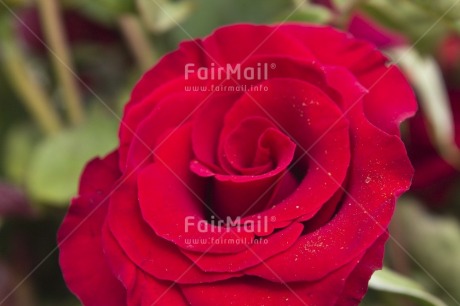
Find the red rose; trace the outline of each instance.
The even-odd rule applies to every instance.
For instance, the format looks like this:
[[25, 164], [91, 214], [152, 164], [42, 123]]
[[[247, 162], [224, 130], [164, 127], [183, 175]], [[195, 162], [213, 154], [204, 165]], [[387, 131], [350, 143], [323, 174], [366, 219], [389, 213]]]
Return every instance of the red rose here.
[[[62, 14], [66, 37], [71, 44], [98, 42], [102, 44], [113, 44], [120, 40], [120, 36], [117, 31], [99, 23], [93, 21], [76, 10], [63, 9]], [[39, 13], [37, 7], [29, 7], [18, 10], [17, 34], [21, 37], [24, 43], [33, 51], [40, 53], [46, 53], [47, 49], [45, 43], [46, 40], [42, 31]]]
[[[413, 183], [411, 190], [422, 195], [425, 200], [428, 200], [429, 204], [436, 206], [448, 200], [453, 187], [455, 187], [453, 183], [460, 178], [459, 172], [443, 158], [433, 144], [429, 136], [426, 119], [422, 111], [409, 120], [410, 136], [406, 141], [410, 158], [415, 168], [415, 173]], [[450, 105], [452, 111], [455, 133], [455, 142], [460, 149], [460, 89], [450, 89], [448, 93]]]
[[379, 48], [387, 48], [407, 44], [407, 39], [401, 34], [384, 27], [375, 22], [372, 18], [368, 17], [364, 14], [360, 12], [353, 14], [350, 18], [348, 26], [348, 31], [353, 34], [357, 38], [367, 40], [375, 44]]
[[[347, 31], [354, 35], [356, 38], [366, 40], [375, 44], [379, 48], [387, 48], [407, 44], [407, 39], [401, 34], [395, 31], [389, 29], [379, 24], [372, 18], [368, 16], [363, 12], [355, 8], [354, 11], [349, 17], [347, 21]], [[341, 17], [341, 14], [332, 0], [313, 0], [312, 3], [325, 6], [336, 13], [337, 17]]]
[[[456, 34], [454, 35], [450, 35], [443, 39], [438, 48], [437, 53], [437, 58], [444, 73], [448, 81], [452, 82], [452, 86], [458, 86], [459, 79], [458, 74], [460, 74], [460, 35]], [[452, 78], [454, 80], [449, 80]]]
[[416, 106], [412, 91], [400, 71], [370, 44], [330, 28], [292, 24], [273, 26], [236, 25], [222, 28], [207, 38], [183, 43], [178, 50], [167, 55], [139, 81], [127, 105], [120, 129], [120, 147], [106, 158], [91, 161], [82, 175], [79, 194], [73, 201], [59, 233], [60, 263], [68, 287], [87, 305], [357, 305], [366, 291], [368, 279], [374, 270], [381, 267], [384, 245], [396, 198], [409, 187], [412, 171], [398, 128], [400, 122], [414, 113]]

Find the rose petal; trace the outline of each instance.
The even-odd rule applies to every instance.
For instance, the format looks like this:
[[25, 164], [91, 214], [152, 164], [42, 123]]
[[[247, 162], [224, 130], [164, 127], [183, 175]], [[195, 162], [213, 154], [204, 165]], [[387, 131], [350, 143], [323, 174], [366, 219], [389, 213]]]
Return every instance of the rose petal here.
[[261, 145], [261, 137], [268, 129], [276, 127], [270, 120], [263, 118], [255, 117], [243, 120], [229, 135], [224, 144], [222, 150], [219, 155], [220, 159], [231, 167], [231, 173], [242, 175], [257, 175], [272, 170], [276, 160], [272, 159], [269, 149]]
[[369, 89], [369, 92], [364, 99], [364, 110], [369, 121], [384, 131], [393, 135], [399, 135], [399, 126], [402, 121], [414, 115], [417, 109], [417, 105], [414, 93], [412, 89], [404, 76], [397, 67], [393, 65], [389, 67], [379, 67], [362, 74], [356, 76], [362, 85]]
[[[222, 172], [218, 166], [217, 157], [217, 150], [219, 138], [223, 123], [223, 118], [235, 101], [241, 94], [223, 94], [217, 99], [210, 99], [197, 111], [195, 119], [193, 123], [192, 136], [192, 141], [193, 151], [198, 161], [216, 172]], [[200, 171], [196, 174], [200, 175]]]
[[[304, 222], [305, 228], [306, 233], [313, 231], [330, 221], [337, 211], [341, 204], [343, 199], [344, 193], [344, 189], [339, 189], [322, 207], [315, 215], [314, 217], [310, 219], [306, 222]], [[305, 221], [304, 218], [299, 218], [299, 221]]]
[[[368, 89], [369, 93], [365, 99], [364, 105], [367, 116], [372, 123], [390, 134], [399, 135], [399, 124], [405, 119], [413, 115], [417, 107], [413, 92], [405, 78], [396, 66], [392, 65], [388, 67], [388, 59], [371, 44], [365, 41], [355, 39], [348, 34], [326, 27], [308, 27], [297, 25], [287, 25], [279, 29], [287, 35], [294, 35], [300, 39], [323, 64], [344, 67], [353, 73], [362, 85]], [[327, 44], [318, 44], [317, 41], [327, 41]]]
[[[295, 246], [284, 252], [267, 260], [267, 264], [286, 281], [299, 281], [319, 279], [334, 269], [350, 261], [358, 252], [362, 252], [372, 244], [386, 229], [394, 211], [395, 198], [409, 187], [413, 171], [405, 153], [405, 148], [398, 137], [389, 135], [379, 130], [370, 124], [362, 121], [359, 129], [355, 129], [352, 138], [352, 149], [354, 153], [350, 167], [353, 170], [350, 175], [346, 196], [340, 209], [332, 220], [322, 227], [313, 232], [301, 237]], [[262, 265], [255, 268], [250, 273], [264, 278], [273, 279], [272, 272]], [[311, 266], [312, 261], [315, 265]]]
[[[204, 201], [206, 199], [205, 194], [206, 181], [193, 174], [189, 168], [190, 160], [194, 159], [191, 145], [191, 125], [183, 125], [159, 148], [156, 156], [158, 161], [145, 168], [139, 175], [138, 183], [139, 189], [138, 194], [143, 217], [155, 232], [159, 236], [174, 243], [183, 248], [194, 251], [213, 252], [239, 252], [245, 248], [241, 245], [211, 245], [210, 240], [224, 238], [250, 241], [254, 239], [254, 233], [241, 232], [233, 228], [222, 230], [219, 226], [210, 225], [210, 230], [200, 230], [199, 226], [200, 222], [205, 223], [205, 214], [212, 207]], [[204, 239], [210, 243], [196, 244], [190, 244], [191, 239]], [[188, 219], [193, 224], [187, 226]], [[177, 151], [182, 153], [177, 155]]]
[[[219, 174], [223, 171], [218, 166], [216, 148], [218, 144], [225, 114], [229, 111], [232, 106], [244, 92], [230, 92], [223, 94], [219, 98], [206, 101], [205, 105], [199, 109], [193, 123], [194, 125], [192, 137], [193, 139], [192, 143], [197, 159], [207, 171], [201, 171], [201, 164], [193, 165], [197, 171], [201, 175], [209, 176], [207, 169]], [[261, 55], [252, 57], [245, 63], [241, 65], [241, 70], [255, 66], [259, 63], [266, 63], [271, 62], [270, 70], [267, 74], [268, 78], [276, 78], [280, 77], [295, 78], [312, 84], [319, 87], [333, 98], [336, 94], [328, 88], [322, 71], [323, 67], [314, 62], [309, 61], [308, 58], [298, 58], [286, 57], [281, 55], [273, 56], [265, 56]], [[238, 84], [249, 87], [254, 86], [262, 89], [264, 84], [258, 84], [261, 80], [257, 79], [251, 80], [248, 79], [238, 80]], [[219, 81], [215, 81], [215, 86], [219, 85]]]
[[316, 282], [290, 283], [275, 283], [253, 277], [245, 277], [204, 285], [181, 285], [181, 288], [188, 301], [193, 305], [200, 305], [204, 306], [211, 305], [272, 305], [276, 306], [281, 305], [315, 305], [328, 306], [336, 305], [336, 301], [342, 292], [346, 278], [350, 273], [356, 264], [356, 260], [348, 265], [328, 275], [324, 278]]
[[109, 255], [108, 262], [113, 271], [115, 271], [119, 278], [126, 288], [127, 294], [127, 301], [122, 305], [139, 305], [143, 306], [160, 305], [188, 305], [177, 285], [172, 282], [158, 280], [152, 277], [141, 270], [129, 259], [120, 247], [106, 224], [105, 224], [102, 231], [104, 248]]
[[[368, 42], [354, 38], [351, 34], [339, 31], [331, 27], [317, 26], [310, 26], [306, 27], [300, 24], [286, 24], [278, 30], [288, 36], [293, 36], [302, 41], [302, 42], [318, 60], [322, 65], [329, 65], [343, 67], [349, 70], [356, 75], [374, 68], [385, 65], [387, 59], [375, 46]], [[327, 41], [327, 43], [317, 43], [320, 41]]]
[[[209, 272], [238, 272], [260, 263], [275, 254], [282, 252], [294, 244], [302, 232], [303, 226], [297, 222], [292, 224], [276, 233], [264, 238], [253, 244], [247, 241], [238, 241], [226, 242], [229, 243], [238, 243], [245, 244], [247, 248], [243, 251], [235, 254], [213, 254], [190, 252], [189, 251], [181, 250], [185, 255], [204, 271]], [[227, 241], [221, 241], [224, 243]]]
[[[86, 305], [92, 305], [96, 306], [108, 304], [113, 305], [125, 305], [125, 291], [122, 285], [112, 273], [107, 264], [102, 250], [101, 239], [101, 228], [107, 213], [108, 200], [106, 195], [111, 191], [107, 186], [112, 186], [118, 177], [115, 170], [117, 165], [113, 163], [116, 152], [103, 160], [97, 159], [90, 162], [83, 175], [89, 180], [82, 180], [80, 188], [85, 194], [74, 199], [64, 220], [58, 232], [58, 243], [60, 250], [59, 261], [64, 278], [71, 291]], [[98, 172], [98, 177], [88, 176], [88, 174]], [[95, 190], [94, 194], [88, 191]], [[97, 178], [101, 180], [93, 180]]]
[[388, 238], [388, 233], [384, 232], [377, 240], [367, 251], [356, 267], [347, 279], [346, 284], [341, 296], [336, 305], [351, 306], [358, 305], [363, 298], [368, 288], [369, 279], [374, 271], [382, 269], [383, 263], [384, 245]]
[[361, 13], [354, 13], [350, 18], [350, 22], [348, 26], [348, 31], [353, 34], [357, 38], [362, 39], [373, 43], [380, 48], [386, 48], [393, 47], [407, 43], [407, 39], [402, 35], [396, 32], [391, 31], [388, 29], [381, 26], [375, 21], [365, 15]]
[[142, 165], [147, 163], [146, 161], [152, 162], [154, 158], [155, 152], [165, 139], [169, 138], [176, 127], [184, 124], [192, 118], [193, 114], [200, 106], [203, 100], [202, 94], [194, 94], [183, 92], [177, 92], [173, 94], [170, 94], [161, 101], [149, 115], [144, 114], [145, 118], [137, 127], [136, 134], [130, 145], [127, 158], [127, 166], [126, 171], [131, 171], [138, 168]]
[[[269, 200], [273, 197], [278, 182], [292, 160], [295, 152], [296, 146], [288, 137], [278, 130], [273, 128], [268, 128], [258, 140], [262, 142], [267, 142], [267, 146], [271, 146], [270, 154], [273, 155], [271, 162], [276, 166], [268, 172], [259, 174], [233, 175], [216, 175], [215, 180], [213, 196], [213, 202], [217, 215], [222, 219], [229, 217], [234, 218], [256, 213], [261, 211], [270, 204]], [[227, 149], [224, 154], [238, 154], [230, 149]], [[230, 140], [234, 133], [229, 135]], [[230, 163], [232, 158], [228, 157]], [[245, 145], [249, 148], [249, 143]], [[256, 157], [252, 155], [252, 160]], [[246, 119], [243, 123], [248, 122]]]
[[[138, 206], [135, 180], [130, 180], [124, 184], [113, 194], [109, 211], [108, 220], [108, 224], [111, 232], [119, 245], [123, 250], [128, 258], [144, 271], [158, 279], [174, 281], [181, 283], [186, 283], [207, 282], [225, 279], [235, 275], [231, 273], [204, 273], [191, 261], [181, 254], [176, 246], [168, 241], [163, 239], [155, 234], [144, 221]], [[107, 251], [111, 254], [117, 249], [112, 248]], [[130, 265], [130, 262], [125, 262], [125, 265]], [[180, 224], [182, 229], [184, 225]]]
[[[349, 146], [348, 123], [335, 103], [318, 88], [302, 81], [291, 79], [271, 79], [265, 83], [270, 87], [269, 93], [256, 92], [244, 95], [234, 106], [226, 116], [222, 137], [245, 117], [252, 116], [262, 116], [274, 121], [299, 147], [298, 152], [294, 158], [296, 169], [301, 165], [308, 169], [305, 176], [295, 192], [272, 208], [260, 213], [261, 216], [276, 216], [276, 223], [295, 219], [301, 216], [312, 217], [321, 207], [336, 191], [338, 187], [336, 182], [343, 182], [347, 171], [350, 152]], [[326, 169], [318, 167], [312, 162], [312, 158]], [[220, 184], [225, 184], [225, 181], [216, 181]], [[308, 150], [308, 154], [304, 154], [304, 150]], [[318, 138], [320, 142], [315, 143]]]
[[[301, 237], [296, 245], [285, 252], [271, 258], [266, 262], [284, 279], [290, 281], [313, 280], [321, 278], [332, 270], [350, 261], [359, 252], [364, 252], [386, 230], [394, 209], [395, 199], [410, 186], [413, 170], [407, 156], [404, 146], [399, 137], [385, 133], [373, 125], [366, 119], [362, 109], [362, 104], [353, 102], [360, 96], [362, 91], [353, 76], [344, 69], [334, 68], [325, 69], [329, 84], [344, 94], [341, 101], [343, 109], [348, 109], [347, 116], [350, 120], [352, 160], [345, 197], [340, 209], [332, 220], [315, 231]], [[273, 278], [272, 272], [260, 264], [248, 273], [263, 277]], [[304, 254], [298, 260], [293, 262], [300, 254]], [[311, 261], [315, 263], [314, 267], [310, 266]]]
[[100, 193], [105, 190], [109, 189], [113, 184], [116, 179], [121, 176], [120, 171], [118, 167], [118, 158], [119, 156], [118, 151], [114, 151], [103, 159], [97, 158], [93, 159], [86, 165], [84, 170], [80, 178], [79, 191], [79, 195], [84, 195], [89, 194]]
[[249, 58], [254, 56], [267, 54], [272, 55], [280, 54], [284, 56], [289, 56], [307, 58], [314, 60], [315, 59], [309, 51], [297, 39], [293, 39], [291, 36], [285, 35], [278, 29], [283, 27], [282, 25], [273, 27], [261, 25], [240, 24], [229, 27], [223, 27], [217, 30], [210, 36], [203, 40], [203, 45], [206, 50], [210, 63], [215, 63], [218, 68], [219, 64], [225, 67], [228, 64], [240, 64]]
[[201, 40], [198, 39], [193, 41], [187, 41], [180, 44], [179, 49], [166, 55], [150, 70], [144, 74], [133, 89], [129, 102], [126, 104], [119, 133], [120, 137], [120, 168], [124, 169], [126, 160], [127, 148], [134, 136], [133, 133], [137, 128], [137, 124], [155, 107], [155, 103], [165, 96], [172, 92], [179, 92], [184, 91], [186, 85], [198, 85], [203, 83], [193, 78], [186, 80], [184, 73], [186, 64], [194, 64], [200, 67], [204, 62]]
[[131, 107], [135, 106], [139, 102], [143, 100], [147, 96], [149, 96], [151, 92], [160, 86], [176, 79], [183, 79], [184, 75], [184, 66], [187, 64], [193, 63], [199, 66], [205, 64], [205, 59], [203, 53], [203, 47], [200, 39], [182, 42], [179, 46], [179, 49], [164, 56], [154, 67], [144, 74], [135, 87], [132, 92], [130, 101], [126, 106], [125, 112], [128, 113]]

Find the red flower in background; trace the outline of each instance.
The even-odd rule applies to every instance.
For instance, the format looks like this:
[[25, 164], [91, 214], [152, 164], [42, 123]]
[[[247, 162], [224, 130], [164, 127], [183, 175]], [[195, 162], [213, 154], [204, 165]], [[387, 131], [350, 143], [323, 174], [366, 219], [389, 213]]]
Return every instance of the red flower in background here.
[[[440, 62], [441, 67], [446, 74], [447, 78], [450, 79], [452, 74], [460, 74], [460, 35], [452, 35], [444, 39], [439, 48], [438, 54], [438, 58]], [[455, 84], [454, 82], [451, 87]]]
[[[104, 44], [114, 43], [120, 40], [121, 37], [117, 31], [90, 19], [75, 10], [64, 10], [62, 18], [64, 23], [66, 36], [70, 43], [74, 44], [79, 43], [86, 43], [97, 42]], [[22, 9], [17, 12], [19, 20], [17, 24], [17, 31], [23, 40], [30, 49], [36, 52], [46, 52], [47, 50], [44, 44], [45, 39], [41, 27], [39, 12], [35, 7]]]
[[[454, 187], [454, 182], [460, 178], [459, 171], [446, 161], [439, 153], [429, 135], [427, 119], [422, 109], [412, 118], [408, 121], [409, 125], [409, 136], [406, 142], [409, 155], [415, 169], [415, 173], [413, 183], [411, 189], [422, 196], [431, 205], [438, 206], [449, 199]], [[460, 40], [458, 36], [448, 36], [440, 45], [438, 52], [438, 60], [443, 71], [449, 98], [451, 111], [453, 116], [455, 139], [456, 146], [460, 148], [460, 89], [457, 82], [460, 64]]]
[[[434, 146], [428, 134], [426, 119], [423, 112], [418, 112], [416, 116], [409, 121], [410, 131], [410, 137], [407, 142], [408, 153], [415, 169], [415, 173], [413, 183], [411, 189], [422, 194], [430, 202], [435, 205], [445, 201], [449, 194], [449, 190], [456, 178], [459, 178], [459, 172], [441, 157], [439, 153]], [[450, 90], [449, 96], [454, 117], [455, 126], [456, 144], [460, 147], [460, 90]]]
[[[415, 113], [416, 105], [412, 91], [402, 74], [372, 45], [330, 28], [292, 24], [276, 26], [235, 25], [221, 28], [207, 38], [183, 43], [178, 50], [167, 55], [138, 82], [126, 107], [119, 133], [121, 146], [109, 156], [91, 161], [82, 174], [80, 188], [59, 231], [60, 263], [66, 283], [85, 305], [153, 305], [357, 305], [367, 290], [367, 283], [373, 271], [381, 267], [385, 241], [396, 198], [409, 187], [413, 171], [399, 134], [399, 122]], [[239, 75], [227, 70], [219, 76], [219, 68], [244, 71]]]
[[437, 58], [443, 71], [450, 97], [451, 105], [454, 117], [454, 121], [456, 124], [456, 142], [459, 146], [460, 128], [460, 64], [460, 35], [456, 34], [446, 37], [439, 46]]
[[348, 27], [348, 31], [353, 34], [356, 38], [363, 39], [374, 43], [377, 47], [382, 48], [392, 47], [406, 44], [407, 40], [404, 36], [398, 33], [389, 30], [379, 25], [374, 21], [365, 15], [361, 13], [354, 13], [349, 22]]
[[[366, 14], [358, 11], [354, 11], [347, 22], [347, 31], [354, 35], [356, 38], [366, 40], [374, 44], [379, 48], [383, 48], [392, 47], [405, 44], [407, 43], [407, 39], [401, 34], [379, 25], [376, 21], [366, 16]], [[335, 6], [331, 0], [313, 0], [313, 3], [325, 6], [334, 11], [337, 11]]]
[[[440, 156], [428, 134], [426, 119], [422, 110], [409, 121], [410, 135], [406, 142], [411, 160], [415, 169], [415, 174], [411, 190], [421, 195], [432, 204], [438, 204], [447, 200], [454, 180], [459, 177], [457, 170]], [[460, 90], [457, 85], [459, 80], [460, 62], [460, 36], [452, 35], [443, 40], [438, 51], [438, 60], [446, 78], [452, 110], [454, 117], [457, 146], [460, 142]], [[347, 30], [357, 38], [371, 42], [381, 49], [407, 44], [407, 39], [401, 34], [390, 30], [380, 25], [360, 11], [355, 11], [348, 20]], [[334, 4], [329, 0], [317, 0], [313, 2], [335, 10]]]

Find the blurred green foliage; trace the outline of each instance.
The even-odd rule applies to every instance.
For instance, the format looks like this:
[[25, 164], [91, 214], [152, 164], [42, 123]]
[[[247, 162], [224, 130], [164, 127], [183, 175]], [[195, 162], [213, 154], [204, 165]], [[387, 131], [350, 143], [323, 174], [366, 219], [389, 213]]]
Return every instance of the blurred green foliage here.
[[[68, 200], [77, 193], [78, 179], [81, 172], [85, 164], [95, 156], [103, 156], [117, 146], [117, 136], [115, 132], [119, 123], [116, 117], [112, 114], [104, 112], [100, 110], [94, 110], [87, 114], [88, 116], [84, 124], [73, 129], [66, 130], [55, 136], [50, 137], [39, 144], [31, 151], [32, 156], [26, 172], [25, 173], [27, 190], [31, 197], [38, 201], [58, 205], [63, 205], [67, 206]], [[23, 152], [13, 152], [17, 156]]]
[[416, 48], [424, 53], [434, 52], [436, 47], [448, 32], [455, 31], [460, 33], [460, 7], [456, 0], [441, 0], [437, 1], [425, 0], [370, 0], [368, 1], [363, 1], [362, 9], [371, 17], [387, 27], [405, 35], [413, 43], [417, 43]]

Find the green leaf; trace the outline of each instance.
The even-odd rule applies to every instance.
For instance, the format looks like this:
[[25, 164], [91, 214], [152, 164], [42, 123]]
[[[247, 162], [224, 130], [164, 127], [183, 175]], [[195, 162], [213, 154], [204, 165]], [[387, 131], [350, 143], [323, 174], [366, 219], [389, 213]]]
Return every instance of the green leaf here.
[[192, 1], [188, 0], [173, 1], [171, 0], [136, 0], [139, 13], [144, 23], [151, 32], [158, 33], [162, 33], [176, 26], [181, 23], [190, 15], [193, 10], [194, 6]]
[[23, 184], [26, 175], [29, 162], [31, 157], [31, 153], [41, 134], [33, 126], [27, 125], [19, 125], [11, 128], [6, 135], [4, 142], [4, 158], [3, 163], [6, 175], [12, 181], [18, 184]]
[[446, 304], [436, 297], [427, 292], [423, 287], [414, 281], [388, 269], [384, 268], [384, 270], [376, 271], [373, 275], [370, 280], [369, 285], [370, 288], [375, 290], [388, 292], [405, 295], [417, 300], [420, 304], [416, 305], [437, 306], [446, 306]]
[[426, 286], [432, 292], [455, 305], [459, 305], [460, 297], [460, 225], [454, 217], [450, 216], [439, 216], [428, 213], [419, 203], [414, 200], [405, 199], [398, 204], [397, 208], [393, 221], [398, 229], [398, 240], [402, 247], [410, 253], [413, 258], [414, 276]]
[[[310, 4], [306, 2], [301, 5], [288, 19], [290, 21], [311, 22], [309, 23], [326, 24], [332, 21], [333, 15], [331, 11], [327, 8], [323, 6], [319, 5]], [[287, 13], [291, 14], [292, 10]], [[280, 18], [283, 20], [286, 18]]]
[[384, 26], [396, 31], [408, 38], [412, 43], [416, 43], [415, 47], [424, 53], [430, 53], [435, 52], [441, 39], [451, 30], [456, 30], [456, 23], [460, 17], [460, 2], [455, 6], [456, 0], [424, 1], [426, 0], [370, 0], [364, 1], [360, 7], [370, 18]]
[[[3, 2], [6, 3], [4, 4], [11, 8], [24, 7], [32, 4], [34, 2], [31, 0], [7, 0]], [[2, 6], [4, 5], [0, 5], [0, 7]]]
[[434, 58], [430, 56], [422, 56], [416, 50], [406, 47], [404, 48], [397, 48], [390, 51], [390, 54], [393, 58], [401, 67], [409, 78], [417, 93], [421, 107], [430, 129], [430, 135], [435, 146], [448, 163], [454, 166], [460, 167], [460, 153], [455, 142], [455, 129], [454, 120], [450, 103], [443, 77], [442, 72]]
[[84, 125], [73, 129], [66, 130], [54, 137], [45, 140], [39, 144], [34, 152], [27, 177], [26, 186], [30, 195], [34, 200], [55, 205], [65, 205], [72, 197], [76, 195], [79, 177], [85, 164], [91, 159], [95, 157], [104, 155], [116, 146], [117, 142], [117, 132], [118, 121], [111, 115], [102, 113], [101, 111], [93, 111], [88, 117]]
[[285, 0], [227, 0], [192, 0], [196, 8], [193, 13], [183, 24], [182, 29], [177, 27], [171, 30], [168, 36], [171, 41], [174, 45], [185, 39], [189, 39], [192, 37], [199, 37], [207, 35], [216, 28], [225, 24], [238, 23], [272, 23], [280, 14], [280, 13], [292, 8], [292, 2]]
[[135, 8], [132, 0], [68, 0], [70, 6], [77, 8], [81, 10], [89, 16], [97, 21], [109, 24], [114, 24], [116, 20], [121, 14], [130, 13], [134, 12]]
[[332, 5], [341, 12], [345, 11], [354, 5], [357, 1], [355, 0], [332, 0]]

